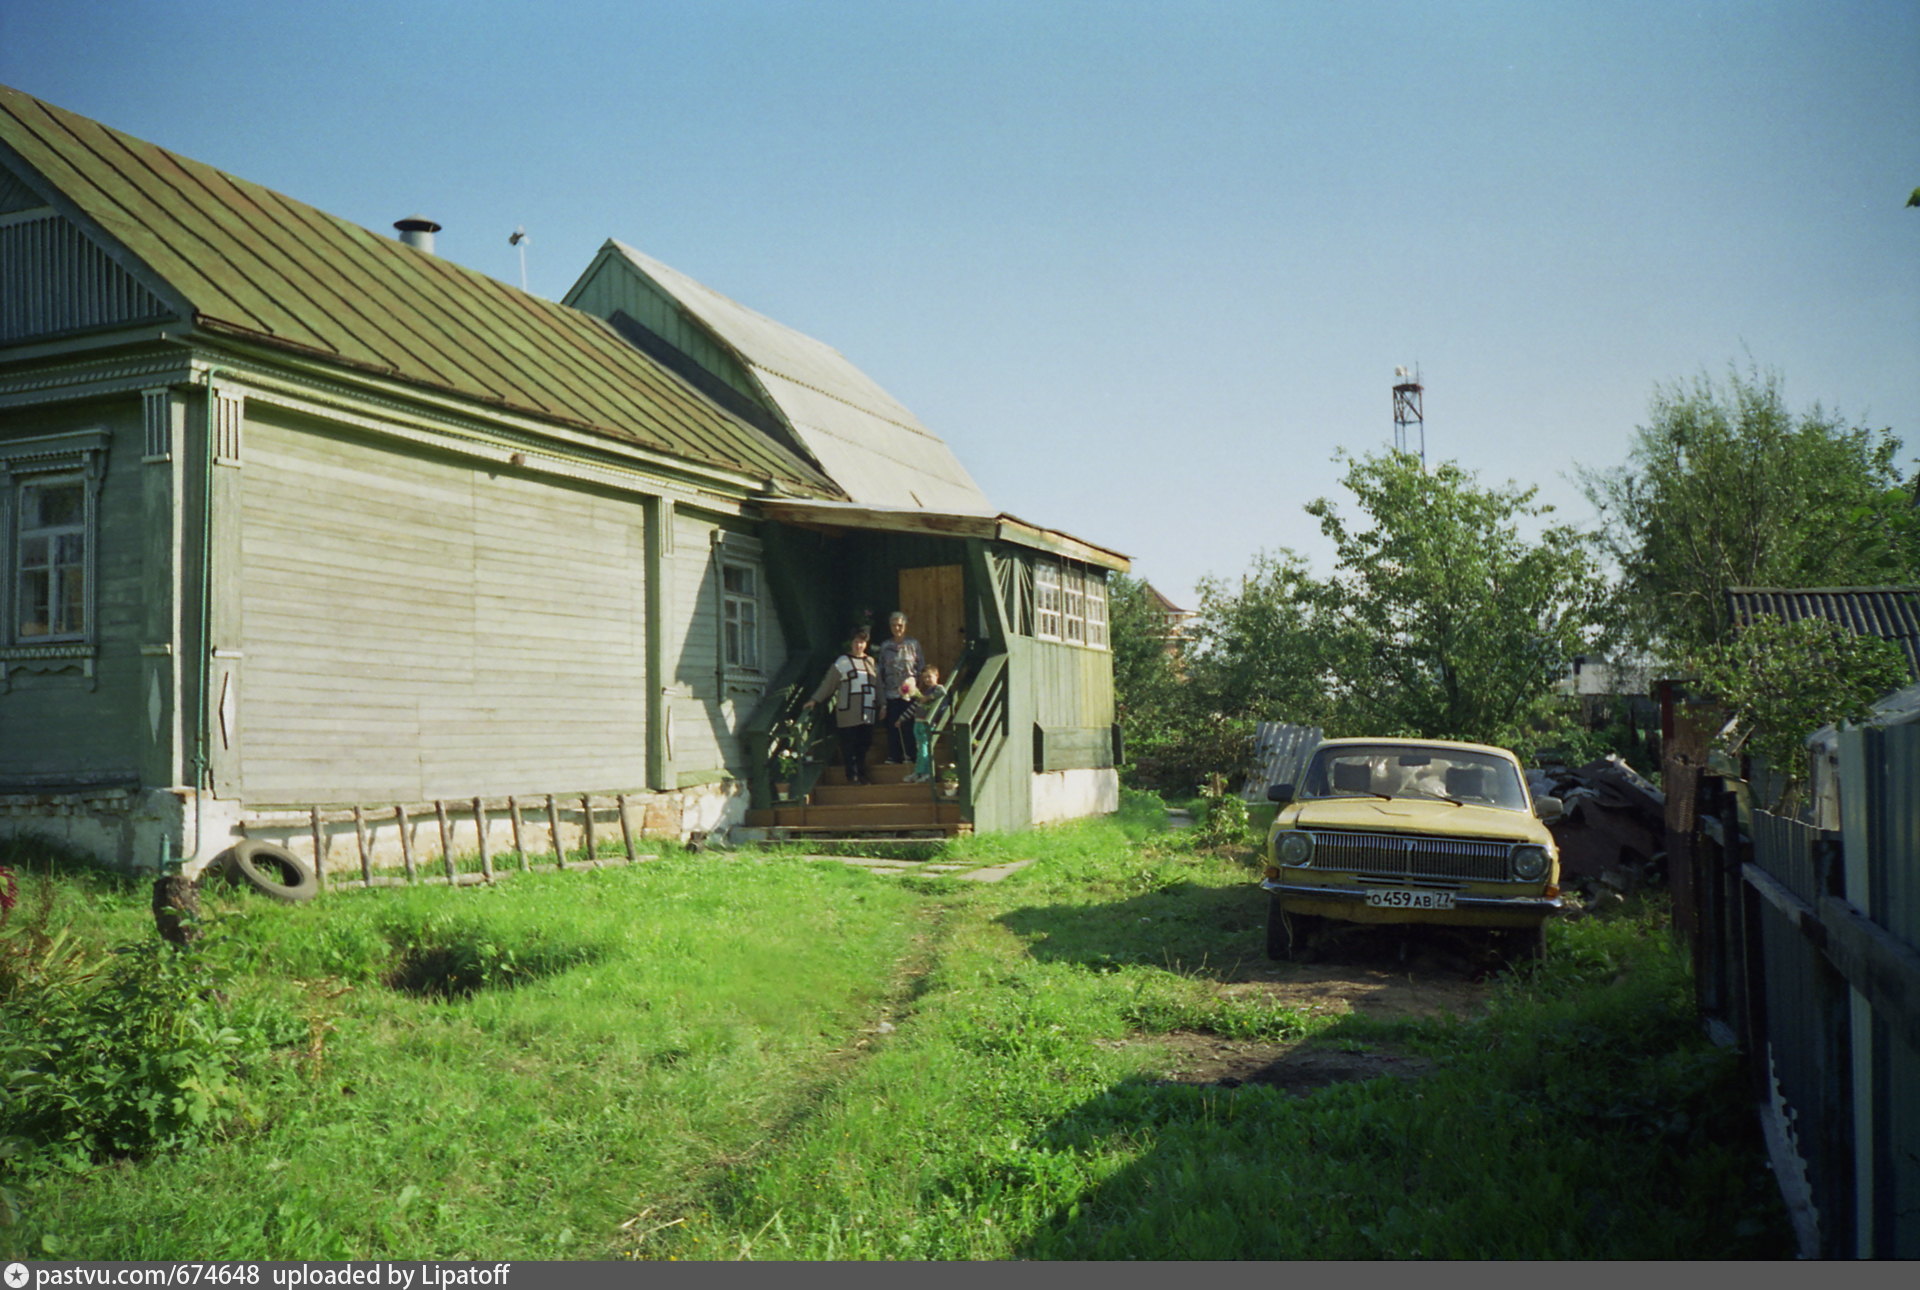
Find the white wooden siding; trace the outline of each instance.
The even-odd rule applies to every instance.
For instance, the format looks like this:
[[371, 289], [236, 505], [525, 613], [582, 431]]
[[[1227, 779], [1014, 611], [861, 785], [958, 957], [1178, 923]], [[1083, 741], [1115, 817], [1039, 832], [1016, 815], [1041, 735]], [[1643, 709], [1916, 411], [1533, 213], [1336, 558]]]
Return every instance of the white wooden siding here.
[[764, 567], [757, 557], [729, 556], [755, 569], [760, 590], [761, 671], [758, 677], [740, 673], [722, 679], [720, 633], [722, 605], [714, 532], [720, 527], [714, 518], [680, 509], [676, 513], [670, 605], [672, 610], [667, 649], [672, 682], [668, 690], [673, 722], [673, 764], [680, 775], [715, 773], [727, 768], [744, 769], [746, 753], [738, 736], [764, 694], [764, 681], [784, 663], [785, 647], [767, 591]]
[[359, 440], [249, 419], [242, 536], [245, 660], [242, 714], [245, 795], [251, 804], [372, 802], [641, 787], [645, 782], [644, 536], [642, 507], [636, 499], [614, 498], [504, 474], [495, 476], [451, 460], [398, 454]]

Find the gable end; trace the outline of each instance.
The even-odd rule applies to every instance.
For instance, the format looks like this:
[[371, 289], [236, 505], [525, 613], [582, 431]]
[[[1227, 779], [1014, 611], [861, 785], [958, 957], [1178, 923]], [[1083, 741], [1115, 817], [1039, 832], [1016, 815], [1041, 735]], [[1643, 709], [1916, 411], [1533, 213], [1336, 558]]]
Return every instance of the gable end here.
[[[71, 222], [43, 205], [0, 215], [0, 345], [172, 318], [173, 314], [162, 301]], [[13, 185], [0, 193], [0, 200], [22, 188], [18, 181], [0, 169], [0, 181], [11, 180]]]

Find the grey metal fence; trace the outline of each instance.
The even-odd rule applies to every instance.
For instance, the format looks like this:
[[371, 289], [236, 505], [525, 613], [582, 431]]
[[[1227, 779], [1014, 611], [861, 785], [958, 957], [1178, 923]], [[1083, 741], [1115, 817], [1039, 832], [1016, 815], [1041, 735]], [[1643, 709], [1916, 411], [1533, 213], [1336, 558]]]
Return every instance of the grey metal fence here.
[[1845, 731], [1841, 743], [1842, 829], [1835, 833], [1747, 807], [1733, 782], [1702, 778], [1697, 833], [1686, 853], [1694, 908], [1686, 929], [1695, 940], [1699, 1005], [1711, 1029], [1741, 1046], [1751, 1061], [1773, 1161], [1806, 1254], [1830, 1258], [1920, 1258], [1920, 724]]

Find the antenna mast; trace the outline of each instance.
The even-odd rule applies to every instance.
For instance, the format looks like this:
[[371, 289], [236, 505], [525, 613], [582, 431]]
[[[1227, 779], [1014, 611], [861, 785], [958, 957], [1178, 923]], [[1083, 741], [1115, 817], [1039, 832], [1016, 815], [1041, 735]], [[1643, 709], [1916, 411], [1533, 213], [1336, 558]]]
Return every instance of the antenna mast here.
[[[1395, 369], [1395, 383], [1393, 387], [1394, 445], [1397, 452], [1417, 451], [1423, 468], [1425, 464], [1425, 442], [1423, 409], [1422, 404], [1424, 390], [1417, 365], [1410, 373], [1408, 368], [1402, 366]], [[1409, 446], [1410, 429], [1417, 438], [1417, 449]]]

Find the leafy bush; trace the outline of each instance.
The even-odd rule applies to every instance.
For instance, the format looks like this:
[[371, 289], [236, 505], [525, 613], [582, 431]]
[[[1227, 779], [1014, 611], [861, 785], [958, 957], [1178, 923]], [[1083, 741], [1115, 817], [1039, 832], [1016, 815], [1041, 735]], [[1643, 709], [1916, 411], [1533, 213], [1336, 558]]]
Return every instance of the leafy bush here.
[[1212, 777], [1201, 793], [1206, 805], [1205, 817], [1196, 831], [1195, 844], [1202, 847], [1234, 847], [1246, 845], [1251, 839], [1250, 823], [1246, 804], [1219, 775]]
[[209, 1136], [246, 1109], [242, 1076], [262, 1063], [274, 1047], [303, 1037], [303, 1024], [289, 1013], [270, 1007], [236, 1007], [228, 1000], [229, 975], [212, 955], [183, 953], [154, 938], [105, 953], [89, 948], [64, 927], [54, 927], [52, 885], [44, 881], [28, 915], [0, 936], [0, 1066], [8, 1073], [0, 1092], [0, 1137], [19, 1144], [14, 1156], [0, 1160], [0, 1170], [21, 1167], [37, 1154], [71, 1163], [150, 1154]]

